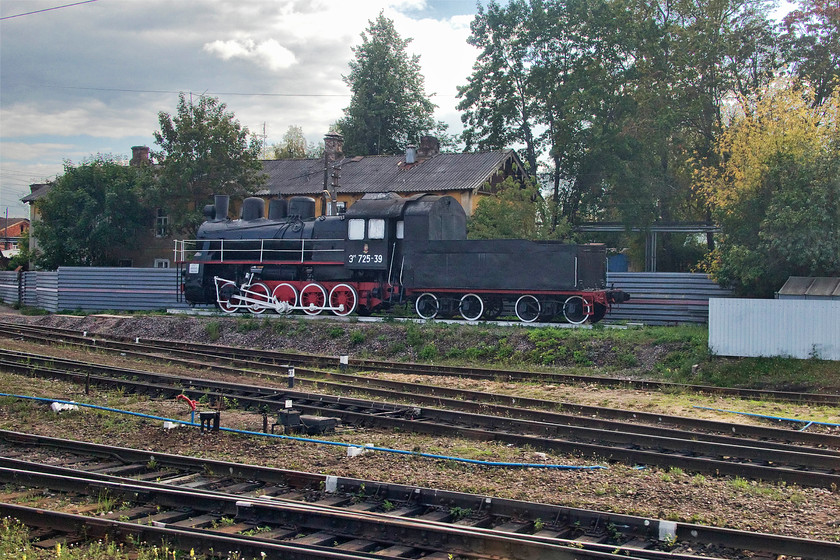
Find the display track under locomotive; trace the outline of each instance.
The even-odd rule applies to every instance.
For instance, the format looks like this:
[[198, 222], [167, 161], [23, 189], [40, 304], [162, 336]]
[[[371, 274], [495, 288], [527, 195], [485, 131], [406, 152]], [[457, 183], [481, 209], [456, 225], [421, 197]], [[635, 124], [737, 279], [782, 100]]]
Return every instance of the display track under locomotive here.
[[224, 312], [246, 311], [257, 314], [270, 310], [283, 314], [299, 310], [313, 316], [326, 310], [342, 317], [354, 313], [364, 315], [402, 303], [412, 303], [417, 315], [424, 319], [460, 316], [467, 320], [493, 320], [503, 313], [513, 313], [523, 322], [563, 320], [576, 324], [601, 321], [612, 305], [629, 300], [629, 294], [606, 287], [606, 249], [600, 245], [576, 245], [553, 241], [531, 241], [510, 239], [466, 240], [466, 213], [453, 197], [422, 194], [404, 198], [394, 193], [368, 194], [350, 206], [344, 214], [315, 217], [315, 199], [306, 197], [270, 200], [266, 217], [264, 199], [254, 197], [243, 200], [242, 219], [228, 220], [229, 197], [220, 196], [204, 209], [207, 220], [200, 227], [195, 240], [176, 241], [176, 259], [181, 272], [183, 297], [192, 304], [215, 304]]

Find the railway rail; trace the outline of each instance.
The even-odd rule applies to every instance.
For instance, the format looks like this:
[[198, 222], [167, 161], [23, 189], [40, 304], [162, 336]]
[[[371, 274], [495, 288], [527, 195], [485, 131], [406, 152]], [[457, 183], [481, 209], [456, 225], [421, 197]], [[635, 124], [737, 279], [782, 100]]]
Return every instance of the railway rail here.
[[[830, 446], [838, 447], [838, 437], [827, 434], [810, 434], [809, 439], [820, 442], [821, 447], [798, 445], [651, 426], [637, 426], [543, 411], [496, 407], [481, 414], [457, 409], [463, 403], [453, 398], [446, 402], [453, 410], [393, 402], [375, 401], [271, 387], [161, 374], [135, 369], [118, 368], [20, 352], [2, 351], [2, 368], [24, 374], [58, 377], [79, 383], [116, 387], [132, 392], [151, 392], [169, 397], [183, 393], [196, 399], [206, 395], [215, 400], [235, 399], [244, 407], [265, 412], [280, 412], [291, 399], [295, 408], [307, 414], [340, 418], [345, 424], [469, 438], [488, 441], [493, 440], [562, 453], [579, 454], [632, 464], [678, 467], [687, 471], [729, 475], [823, 487], [840, 486], [840, 452]], [[776, 438], [789, 437], [802, 432], [777, 430]], [[413, 395], [393, 395], [410, 399]]]
[[[838, 558], [840, 543], [757, 533], [394, 484], [283, 470], [80, 442], [0, 430], [0, 479], [7, 484], [0, 498], [0, 511], [36, 528], [40, 546], [87, 537], [128, 538], [150, 542], [165, 541], [198, 550], [236, 550], [253, 557], [338, 558], [380, 558], [417, 557], [443, 559], [454, 555], [466, 558], [608, 558], [621, 557], [640, 560], [755, 557]], [[38, 502], [44, 489], [76, 496], [71, 507], [74, 513], [52, 507], [56, 499]], [[100, 507], [104, 496], [120, 508]]]
[[[840, 406], [840, 394], [803, 392], [721, 387], [563, 373], [494, 369], [474, 367], [391, 362], [347, 357], [347, 364], [350, 368], [401, 374], [460, 377], [474, 379], [518, 381], [538, 381], [548, 383], [594, 384], [607, 387], [617, 387], [640, 390], [679, 392], [690, 392], [759, 400], [771, 400]], [[181, 352], [183, 356], [199, 356], [231, 360], [244, 360], [263, 363], [336, 369], [339, 365], [340, 357], [230, 347], [219, 345], [157, 339], [136, 338], [132, 340], [95, 333], [87, 333], [54, 327], [25, 325], [18, 323], [0, 322], [0, 336], [11, 337], [24, 337], [49, 343], [56, 343], [55, 336], [63, 344], [75, 344], [126, 351], [137, 351], [152, 352], [144, 348], [154, 348], [174, 354]]]

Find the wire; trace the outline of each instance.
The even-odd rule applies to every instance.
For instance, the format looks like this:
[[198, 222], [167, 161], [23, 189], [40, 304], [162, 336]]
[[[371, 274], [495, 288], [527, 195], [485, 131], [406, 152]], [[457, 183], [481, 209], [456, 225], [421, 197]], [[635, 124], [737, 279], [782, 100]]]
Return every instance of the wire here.
[[75, 3], [52, 7], [14, 15], [2, 17], [0, 17], [0, 20], [5, 20], [30, 15], [47, 12], [64, 8], [71, 7], [94, 2], [99, 0], [83, 0]]

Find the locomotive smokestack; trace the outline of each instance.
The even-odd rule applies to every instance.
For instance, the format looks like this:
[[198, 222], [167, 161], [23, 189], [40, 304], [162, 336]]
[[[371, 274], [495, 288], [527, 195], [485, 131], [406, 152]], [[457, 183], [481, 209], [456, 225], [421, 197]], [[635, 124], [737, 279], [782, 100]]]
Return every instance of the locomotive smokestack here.
[[222, 221], [227, 219], [229, 208], [229, 195], [214, 195], [215, 203], [215, 221]]

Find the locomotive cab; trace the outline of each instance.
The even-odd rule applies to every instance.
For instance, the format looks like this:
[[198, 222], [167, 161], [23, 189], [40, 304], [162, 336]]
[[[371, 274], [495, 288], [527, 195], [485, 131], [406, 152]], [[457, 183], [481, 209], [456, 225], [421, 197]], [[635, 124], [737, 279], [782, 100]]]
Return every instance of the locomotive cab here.
[[450, 240], [466, 238], [466, 214], [458, 202], [450, 196], [438, 196], [422, 194], [404, 198], [394, 193], [372, 193], [366, 195], [350, 207], [346, 213], [347, 227], [347, 239], [345, 245], [345, 266], [352, 270], [388, 270], [388, 282], [397, 283], [403, 259], [403, 240]]

